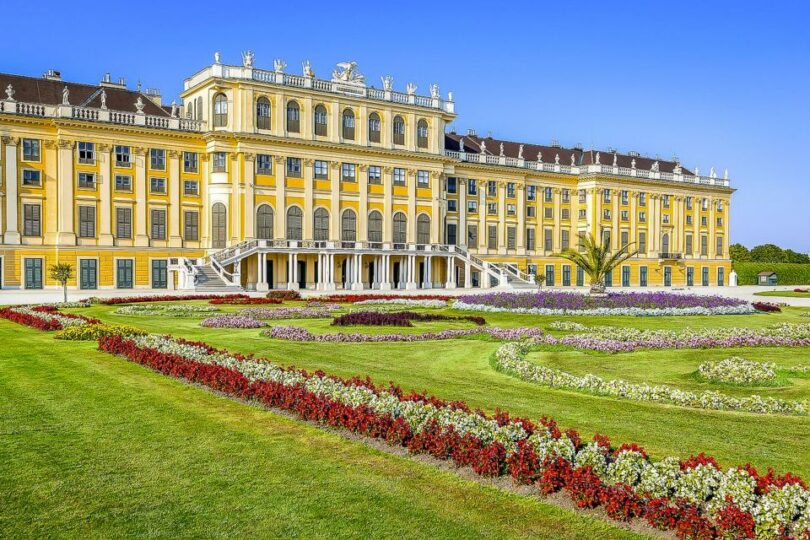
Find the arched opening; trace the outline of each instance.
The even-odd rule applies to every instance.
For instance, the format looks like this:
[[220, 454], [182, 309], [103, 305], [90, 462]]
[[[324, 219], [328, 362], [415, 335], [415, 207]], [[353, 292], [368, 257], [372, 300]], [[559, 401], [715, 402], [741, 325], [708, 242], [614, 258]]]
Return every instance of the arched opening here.
[[404, 213], [398, 212], [393, 215], [393, 243], [404, 244], [407, 240], [407, 219]]
[[262, 129], [267, 130], [271, 129], [271, 108], [269, 99], [265, 97], [260, 97], [256, 103], [256, 125], [257, 129]]
[[350, 109], [344, 109], [342, 117], [342, 138], [349, 140], [354, 140], [355, 136], [355, 117], [353, 111]]
[[292, 100], [287, 103], [286, 111], [287, 131], [289, 132], [298, 133], [300, 130], [300, 108], [297, 102]]
[[401, 116], [395, 116], [393, 122], [392, 129], [393, 139], [393, 143], [399, 145], [405, 145], [405, 122]]
[[351, 209], [346, 209], [341, 216], [341, 240], [344, 242], [356, 242], [357, 235], [356, 234], [356, 213]]
[[274, 214], [273, 210], [268, 204], [261, 204], [257, 210], [256, 234], [258, 239], [273, 239]]
[[227, 223], [227, 210], [224, 204], [220, 202], [216, 202], [212, 207], [211, 234], [212, 248], [217, 249], [222, 249], [226, 247]]
[[666, 254], [670, 253], [670, 241], [669, 234], [665, 232], [662, 236], [662, 253]]
[[320, 136], [327, 136], [327, 111], [325, 107], [321, 103], [315, 107], [314, 114], [314, 125], [315, 135]]
[[288, 240], [302, 240], [302, 222], [303, 212], [298, 206], [291, 206], [287, 211], [287, 232], [286, 236]]
[[329, 214], [327, 210], [323, 208], [317, 208], [314, 212], [314, 241], [325, 241], [329, 240]]
[[213, 126], [216, 127], [226, 127], [228, 122], [228, 103], [227, 98], [224, 94], [220, 93], [214, 97], [214, 103]]
[[417, 124], [417, 146], [420, 148], [428, 148], [428, 125], [426, 120], [420, 119]]
[[383, 222], [381, 213], [375, 210], [370, 213], [368, 219], [368, 242], [382, 242], [382, 228]]
[[371, 113], [369, 117], [368, 124], [369, 140], [370, 142], [379, 143], [381, 140], [381, 121], [380, 116], [376, 113]]
[[425, 214], [420, 214], [417, 219], [417, 244], [430, 244], [430, 218]]

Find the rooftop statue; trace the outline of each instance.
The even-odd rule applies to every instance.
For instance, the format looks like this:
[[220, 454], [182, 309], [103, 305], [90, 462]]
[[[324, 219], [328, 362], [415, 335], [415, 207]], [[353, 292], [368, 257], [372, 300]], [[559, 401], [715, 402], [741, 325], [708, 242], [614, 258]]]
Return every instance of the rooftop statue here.
[[314, 72], [311, 66], [310, 60], [306, 60], [302, 65], [303, 69], [303, 73], [305, 77], [310, 78], [314, 78], [315, 76]]
[[357, 63], [353, 61], [343, 62], [337, 64], [335, 69], [332, 74], [332, 80], [336, 82], [342, 82], [354, 84], [364, 84], [365, 78], [357, 69]]
[[242, 53], [243, 66], [246, 68], [251, 68], [253, 67], [255, 55], [250, 49]]
[[388, 91], [392, 91], [393, 87], [393, 78], [391, 75], [387, 75], [383, 77], [381, 77], [381, 79], [383, 86], [383, 90]]
[[69, 90], [67, 86], [64, 86], [63, 90], [62, 91], [62, 105], [69, 105]]

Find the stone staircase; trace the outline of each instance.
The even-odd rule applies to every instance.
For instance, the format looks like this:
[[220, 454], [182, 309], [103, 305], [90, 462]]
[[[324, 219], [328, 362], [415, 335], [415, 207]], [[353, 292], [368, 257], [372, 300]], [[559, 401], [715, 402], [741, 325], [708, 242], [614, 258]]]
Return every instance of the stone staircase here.
[[226, 283], [217, 273], [211, 265], [195, 265], [196, 272], [195, 291], [202, 293], [239, 293], [243, 291], [242, 287]]

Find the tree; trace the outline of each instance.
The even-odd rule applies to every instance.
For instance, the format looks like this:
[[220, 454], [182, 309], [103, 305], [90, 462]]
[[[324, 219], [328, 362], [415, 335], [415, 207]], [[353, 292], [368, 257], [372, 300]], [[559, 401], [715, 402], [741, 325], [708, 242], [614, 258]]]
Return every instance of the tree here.
[[751, 249], [751, 260], [757, 262], [779, 263], [783, 262], [787, 262], [784, 251], [780, 247], [773, 244], [762, 244]]
[[542, 288], [545, 283], [546, 276], [542, 273], [536, 273], [534, 277], [535, 281], [538, 286]]
[[624, 261], [637, 254], [638, 250], [630, 251], [630, 244], [621, 247], [616, 253], [611, 253], [609, 238], [605, 237], [601, 244], [597, 243], [593, 236], [589, 234], [582, 237], [581, 252], [572, 249], [568, 249], [557, 255], [570, 261], [582, 268], [585, 274], [589, 277], [591, 293], [603, 293], [605, 289], [605, 276]]
[[67, 283], [73, 276], [73, 268], [71, 264], [67, 263], [57, 263], [49, 267], [50, 277], [61, 284], [63, 288], [63, 294], [64, 302], [67, 302]]
[[739, 262], [744, 262], [751, 261], [751, 253], [746, 247], [739, 243], [736, 243], [729, 246], [729, 254], [732, 261]]
[[810, 264], [810, 257], [806, 254], [796, 252], [790, 249], [786, 249], [783, 251], [785, 259], [785, 262], [797, 264]]

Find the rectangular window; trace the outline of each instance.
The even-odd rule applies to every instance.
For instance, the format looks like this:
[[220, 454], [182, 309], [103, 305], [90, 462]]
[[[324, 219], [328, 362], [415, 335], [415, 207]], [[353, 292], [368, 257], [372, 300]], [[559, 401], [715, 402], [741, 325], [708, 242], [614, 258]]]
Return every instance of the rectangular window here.
[[151, 238], [154, 240], [166, 240], [166, 223], [167, 215], [166, 210], [160, 209], [151, 209]]
[[622, 286], [623, 287], [629, 287], [630, 285], [630, 266], [622, 266], [621, 274]]
[[477, 184], [476, 180], [472, 179], [471, 179], [467, 181], [468, 191], [468, 195], [477, 195]]
[[24, 258], [24, 284], [26, 289], [43, 289], [43, 259], [39, 258]]
[[707, 236], [703, 235], [701, 237], [700, 255], [703, 256], [707, 256], [708, 254], [708, 240]]
[[315, 179], [328, 179], [328, 162], [321, 160], [315, 160], [313, 170]]
[[604, 209], [603, 210], [603, 219], [606, 220], [610, 220], [611, 218], [611, 210], [606, 208]]
[[96, 210], [95, 206], [78, 206], [79, 226], [79, 237], [84, 238], [93, 238], [96, 234], [95, 230], [96, 226]]
[[130, 167], [131, 161], [130, 146], [115, 145], [114, 149], [116, 164], [116, 166], [123, 167]]
[[264, 175], [268, 175], [272, 174], [272, 156], [264, 154], [257, 154], [256, 159], [256, 170], [257, 174]]
[[639, 202], [639, 206], [646, 206], [646, 193], [642, 192], [638, 194]]
[[646, 287], [648, 284], [648, 268], [645, 266], [641, 266], [639, 269], [639, 285], [642, 287]]
[[161, 149], [150, 149], [150, 168], [153, 170], [165, 170], [166, 167], [165, 150]]
[[570, 209], [568, 208], [564, 208], [562, 209], [561, 210], [561, 220], [564, 221], [570, 221]]
[[626, 210], [622, 210], [620, 215], [622, 221], [629, 221], [629, 212]]
[[507, 190], [507, 197], [512, 198], [516, 197], [515, 196], [515, 183], [511, 182], [508, 182], [506, 186]]
[[723, 267], [718, 267], [717, 270], [717, 285], [720, 286], [724, 286], [724, 278], [725, 272]]
[[553, 217], [553, 208], [551, 207], [544, 207], [544, 219], [552, 219]]
[[568, 230], [563, 229], [562, 231], [561, 229], [561, 250], [565, 250], [570, 248], [570, 231]]
[[78, 144], [78, 159], [79, 163], [84, 164], [93, 164], [95, 161], [95, 151], [94, 143], [90, 142], [83, 142], [79, 141]]
[[419, 170], [417, 173], [417, 186], [421, 188], [425, 188], [429, 187], [429, 171]]
[[33, 237], [41, 236], [41, 205], [37, 204], [23, 204], [23, 236], [35, 236]]
[[629, 243], [629, 232], [624, 230], [620, 233], [621, 248], [622, 247], [626, 247]]
[[198, 172], [198, 154], [195, 152], [183, 152], [183, 160], [184, 172], [189, 173], [194, 173]]
[[347, 182], [356, 182], [356, 165], [352, 163], [343, 163], [341, 167], [341, 180]]
[[381, 167], [376, 165], [370, 165], [368, 168], [368, 182], [371, 184], [382, 184], [382, 176]]
[[603, 229], [602, 232], [602, 240], [603, 244], [607, 244], [609, 247], [612, 243], [612, 239], [611, 232], [609, 229]]
[[709, 286], [709, 267], [702, 267], [702, 286]]
[[197, 211], [184, 211], [184, 239], [187, 241], [199, 241], [199, 215]]
[[623, 205], [627, 205], [629, 201], [629, 192], [625, 190], [621, 190], [621, 204]]
[[80, 259], [79, 264], [79, 285], [80, 289], [88, 289], [92, 290], [97, 288], [97, 281], [98, 263], [96, 259]]
[[512, 203], [508, 203], [510, 204], [507, 204], [507, 214], [510, 215], [516, 215], [516, 205]]
[[41, 148], [40, 140], [34, 139], [22, 139], [23, 153], [23, 161], [40, 161], [41, 155]]
[[301, 177], [301, 158], [288, 157], [286, 161], [286, 177]]
[[487, 213], [491, 215], [497, 215], [497, 203], [487, 203]]
[[670, 195], [665, 194], [664, 196], [663, 194], [663, 207], [666, 208], [670, 208]]
[[579, 190], [578, 193], [578, 200], [579, 204], [586, 204], [587, 199], [587, 195], [586, 190]]
[[510, 225], [507, 229], [507, 249], [515, 249], [516, 245], [516, 227]]
[[199, 185], [197, 181], [189, 180], [184, 180], [184, 194], [187, 195], [195, 196], [199, 195]]
[[497, 196], [497, 183], [494, 181], [488, 181], [487, 184], [487, 196], [489, 197], [493, 197]]
[[553, 250], [553, 229], [544, 229], [544, 251], [548, 252]]
[[227, 153], [223, 152], [214, 152], [212, 159], [212, 172], [227, 172]]
[[664, 224], [668, 224], [669, 222], [669, 217], [671, 217], [667, 214], [663, 214], [662, 217], [662, 223]]
[[134, 263], [133, 259], [118, 259], [116, 262], [116, 287], [120, 289], [132, 289], [133, 285]]
[[83, 172], [78, 174], [78, 187], [81, 189], [95, 189], [95, 174]]
[[454, 223], [447, 223], [447, 243], [450, 245], [457, 245], [457, 225]]
[[545, 188], [544, 189], [544, 202], [552, 202], [553, 198], [553, 192], [551, 187], [547, 187]]
[[132, 181], [131, 176], [125, 175], [115, 175], [115, 191], [130, 192], [132, 191]]
[[536, 246], [535, 237], [535, 230], [532, 226], [526, 229], [526, 250], [535, 250]]
[[703, 211], [707, 211], [709, 206], [709, 201], [707, 198], [703, 198], [701, 202], [702, 209]]
[[404, 168], [394, 168], [393, 173], [393, 184], [396, 185], [402, 186], [406, 185], [406, 172]]
[[530, 205], [526, 207], [526, 213], [527, 217], [532, 218], [536, 217], [536, 207], [532, 205]]
[[477, 213], [478, 209], [478, 205], [477, 201], [469, 201], [467, 202], [468, 206], [467, 209], [468, 213]]
[[701, 216], [701, 226], [707, 226], [707, 221], [708, 223], [707, 217], [708, 216]]
[[497, 225], [489, 225], [488, 228], [488, 245], [487, 243], [489, 249], [497, 249]]
[[646, 254], [647, 250], [647, 235], [645, 231], [640, 231], [638, 234], [638, 251], [642, 254]]
[[688, 210], [692, 210], [693, 206], [693, 200], [692, 196], [687, 196], [685, 200], [686, 209]]
[[639, 213], [639, 222], [643, 222], [642, 223], [646, 222], [646, 212], [642, 211], [640, 212]]
[[23, 169], [22, 184], [24, 186], [41, 186], [41, 175], [40, 171], [31, 169]]
[[576, 286], [580, 287], [584, 286], [584, 280], [585, 282], [584, 274], [584, 270], [581, 266], [577, 266], [576, 273]]
[[580, 209], [578, 213], [578, 218], [581, 219], [586, 219], [587, 215], [587, 210], [585, 209]]
[[457, 193], [457, 179], [454, 177], [448, 177], [446, 181], [446, 190], [448, 194], [453, 194]]
[[693, 223], [693, 216], [691, 215], [687, 215], [686, 218], [686, 224], [688, 225], [692, 225]]
[[472, 246], [478, 246], [478, 226], [475, 224], [468, 224], [467, 235], [467, 245]]
[[570, 193], [569, 189], [562, 189], [562, 202], [565, 203], [569, 203], [570, 201]]
[[604, 189], [603, 192], [603, 202], [606, 203], [610, 203], [611, 201], [611, 190], [609, 189]]
[[571, 265], [562, 265], [562, 286], [571, 286]]
[[605, 286], [608, 287], [612, 287], [613, 285], [613, 273], [612, 271], [605, 273]]
[[692, 267], [687, 267], [686, 270], [686, 285], [691, 288], [694, 284], [694, 268]]
[[150, 178], [150, 192], [157, 194], [166, 194], [166, 178], [158, 178], [152, 177], [154, 178]]
[[526, 195], [527, 201], [535, 201], [536, 199], [536, 186], [532, 185], [528, 185], [526, 189]]
[[456, 212], [457, 210], [457, 201], [454, 199], [448, 199], [447, 202], [447, 208], [449, 212]]
[[554, 265], [549, 264], [545, 266], [545, 280], [546, 286], [554, 286], [555, 280], [554, 269]]
[[722, 236], [718, 236], [717, 238], [716, 236], [716, 251], [715, 256], [717, 257], [721, 257], [723, 256], [723, 252], [724, 240]]
[[151, 261], [151, 278], [152, 282], [151, 285], [153, 289], [164, 289], [168, 288], [168, 283], [167, 260], [163, 259]]
[[116, 236], [119, 238], [128, 239], [132, 237], [132, 208], [117, 207], [116, 210]]
[[693, 255], [693, 238], [692, 234], [686, 234], [685, 237], [685, 254], [690, 256]]
[[722, 227], [723, 223], [723, 221], [722, 217], [717, 217], [716, 219], [716, 223], [717, 227]]

